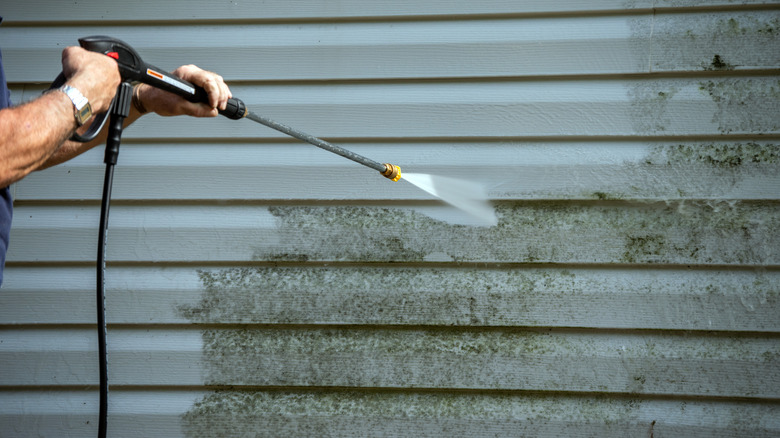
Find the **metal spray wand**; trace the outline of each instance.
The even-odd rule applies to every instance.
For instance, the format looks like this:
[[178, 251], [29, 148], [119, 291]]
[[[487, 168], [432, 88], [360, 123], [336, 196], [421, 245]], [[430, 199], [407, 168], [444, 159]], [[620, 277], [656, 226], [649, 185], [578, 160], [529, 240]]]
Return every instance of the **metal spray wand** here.
[[398, 181], [401, 177], [401, 171], [400, 166], [387, 163], [382, 164], [313, 136], [267, 118], [250, 112], [246, 111], [246, 118], [311, 144], [349, 159], [363, 165], [378, 171], [384, 176], [393, 181]]

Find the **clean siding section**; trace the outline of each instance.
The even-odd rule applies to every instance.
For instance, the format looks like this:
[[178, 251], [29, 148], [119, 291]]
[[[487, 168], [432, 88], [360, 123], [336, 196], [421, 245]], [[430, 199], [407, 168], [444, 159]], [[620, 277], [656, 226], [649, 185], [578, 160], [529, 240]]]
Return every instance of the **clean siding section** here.
[[[775, 436], [780, 433], [780, 282], [778, 237], [780, 173], [780, 11], [772, 1], [604, 1], [594, 2], [295, 2], [170, 2], [145, 5], [83, 1], [64, 9], [56, 2], [28, 2], [6, 6], [0, 44], [16, 102], [38, 95], [58, 72], [61, 47], [89, 34], [108, 34], [128, 41], [152, 64], [168, 68], [191, 62], [222, 73], [250, 109], [408, 171], [444, 174], [483, 182], [496, 205], [499, 226], [481, 229], [460, 225], [458, 214], [406, 183], [393, 183], [360, 166], [247, 121], [146, 118], [126, 131], [116, 177], [109, 236], [107, 284], [111, 389], [109, 431], [111, 436], [438, 436]], [[103, 152], [96, 149], [71, 162], [34, 175], [15, 185], [16, 210], [6, 277], [0, 299], [0, 428], [3, 436], [90, 436], [97, 428], [97, 368], [93, 277]]]

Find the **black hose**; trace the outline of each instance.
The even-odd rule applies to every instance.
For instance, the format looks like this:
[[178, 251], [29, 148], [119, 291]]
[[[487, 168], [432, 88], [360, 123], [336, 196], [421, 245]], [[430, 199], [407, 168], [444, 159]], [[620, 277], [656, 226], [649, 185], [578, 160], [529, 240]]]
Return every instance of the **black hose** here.
[[98, 341], [100, 396], [99, 409], [98, 438], [105, 438], [107, 431], [108, 387], [107, 335], [107, 330], [105, 306], [105, 264], [107, 228], [114, 167], [114, 163], [107, 163], [104, 181], [101, 208], [98, 243], [97, 264], [97, 296], [97, 317]]
[[106, 167], [101, 204], [97, 259], [97, 286], [96, 290], [99, 368], [100, 392], [98, 432], [98, 438], [106, 438], [107, 429], [108, 391], [107, 330], [105, 304], [105, 289], [106, 243], [110, 202], [113, 179], [114, 167], [117, 163], [123, 128], [124, 120], [128, 116], [132, 97], [132, 86], [127, 82], [122, 82], [118, 89], [112, 105], [104, 160]]

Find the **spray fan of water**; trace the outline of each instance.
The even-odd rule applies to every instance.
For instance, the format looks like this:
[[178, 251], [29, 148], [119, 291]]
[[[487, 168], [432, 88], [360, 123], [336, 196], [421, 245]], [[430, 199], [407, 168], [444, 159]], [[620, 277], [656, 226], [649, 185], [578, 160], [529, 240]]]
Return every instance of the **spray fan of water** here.
[[[468, 224], [480, 226], [492, 226], [497, 225], [497, 218], [494, 210], [487, 197], [485, 190], [481, 185], [471, 182], [442, 176], [416, 173], [402, 173], [401, 178], [421, 189], [466, 213], [471, 219]], [[346, 158], [380, 172], [386, 177], [394, 179], [385, 172], [396, 167], [382, 164], [303, 132], [255, 113], [247, 111], [246, 118]]]
[[470, 219], [469, 224], [488, 227], [497, 225], [498, 221], [495, 211], [488, 198], [483, 186], [474, 182], [442, 176], [418, 173], [402, 173], [401, 179], [406, 181], [466, 213]]

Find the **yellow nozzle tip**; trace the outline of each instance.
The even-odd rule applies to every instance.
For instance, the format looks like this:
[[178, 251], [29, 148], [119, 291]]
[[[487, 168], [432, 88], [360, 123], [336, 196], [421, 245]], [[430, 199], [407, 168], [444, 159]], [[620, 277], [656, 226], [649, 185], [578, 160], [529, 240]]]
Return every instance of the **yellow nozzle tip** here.
[[401, 170], [400, 166], [394, 165], [385, 162], [385, 169], [382, 175], [395, 182], [401, 178]]

